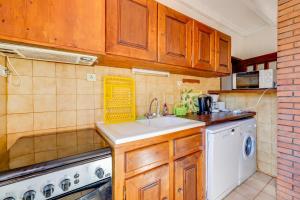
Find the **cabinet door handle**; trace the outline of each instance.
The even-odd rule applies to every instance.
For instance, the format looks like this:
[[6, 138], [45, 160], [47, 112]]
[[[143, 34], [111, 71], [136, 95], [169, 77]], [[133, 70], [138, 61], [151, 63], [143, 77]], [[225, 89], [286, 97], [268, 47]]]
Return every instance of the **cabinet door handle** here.
[[168, 200], [168, 198], [167, 197], [163, 197], [162, 200]]
[[178, 188], [177, 192], [178, 190], [178, 193], [180, 193], [184, 190], [182, 188]]

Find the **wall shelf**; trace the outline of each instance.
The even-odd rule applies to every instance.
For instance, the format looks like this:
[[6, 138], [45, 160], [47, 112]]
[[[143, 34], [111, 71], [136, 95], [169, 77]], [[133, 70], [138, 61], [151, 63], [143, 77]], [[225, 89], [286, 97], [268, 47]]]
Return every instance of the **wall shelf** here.
[[[237, 90], [211, 90], [207, 92], [210, 94], [215, 94], [230, 93], [262, 93], [266, 90], [264, 89], [239, 89]], [[269, 89], [266, 93], [270, 94], [271, 93], [276, 93], [277, 91], [277, 89], [275, 88], [273, 89]]]

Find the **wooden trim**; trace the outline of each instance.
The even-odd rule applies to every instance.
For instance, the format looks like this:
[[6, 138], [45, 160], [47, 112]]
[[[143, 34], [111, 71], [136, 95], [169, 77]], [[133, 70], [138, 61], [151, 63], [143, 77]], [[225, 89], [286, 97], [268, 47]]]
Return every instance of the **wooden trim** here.
[[232, 57], [232, 61], [233, 61], [237, 64], [234, 64], [239, 66], [233, 66], [234, 73], [241, 72], [246, 72], [247, 70], [247, 66], [251, 66], [252, 65], [254, 66], [254, 70], [257, 70], [257, 65], [259, 64], [263, 64], [265, 65], [265, 69], [269, 69], [269, 63], [275, 61], [277, 61], [277, 52], [272, 53], [268, 54], [267, 54], [251, 58], [243, 60], [238, 58]]
[[[243, 90], [211, 90], [207, 92], [210, 94], [215, 94], [230, 93], [262, 93], [267, 89], [247, 89]], [[277, 89], [275, 88], [271, 88], [273, 89], [269, 89], [266, 93], [276, 93], [277, 91]]]
[[182, 82], [185, 83], [189, 83], [200, 84], [200, 80], [194, 79], [182, 79]]

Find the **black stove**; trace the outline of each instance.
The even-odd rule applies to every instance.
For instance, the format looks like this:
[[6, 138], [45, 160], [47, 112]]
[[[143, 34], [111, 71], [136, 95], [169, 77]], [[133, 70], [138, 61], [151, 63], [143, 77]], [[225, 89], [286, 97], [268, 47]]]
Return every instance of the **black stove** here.
[[7, 148], [0, 153], [1, 157], [0, 170], [0, 200], [28, 200], [59, 199], [84, 199], [111, 200], [111, 172], [112, 165], [111, 154], [111, 150], [108, 145], [98, 132], [94, 129], [81, 129], [83, 130], [44, 133], [24, 136], [16, 139], [7, 137], [6, 140]]

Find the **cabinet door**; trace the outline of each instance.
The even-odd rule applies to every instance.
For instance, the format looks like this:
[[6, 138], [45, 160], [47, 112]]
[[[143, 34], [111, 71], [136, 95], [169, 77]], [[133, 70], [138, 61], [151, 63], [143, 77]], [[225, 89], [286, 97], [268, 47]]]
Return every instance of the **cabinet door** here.
[[92, 0], [88, 3], [84, 0], [75, 0], [71, 1], [67, 0], [11, 0], [0, 0], [0, 22], [1, 26], [0, 33], [0, 39], [17, 42], [25, 43], [31, 45], [38, 45], [46, 47], [59, 48], [70, 50], [99, 54], [105, 52], [105, 0]]
[[204, 170], [203, 166], [205, 163], [203, 159], [204, 154], [200, 152], [193, 154], [182, 158], [176, 161], [175, 162], [175, 200], [200, 200], [204, 199]]
[[165, 200], [169, 199], [169, 169], [168, 165], [165, 165], [145, 173], [136, 176], [127, 180], [126, 180], [125, 184], [126, 192], [126, 199], [131, 200]]
[[215, 71], [215, 30], [198, 22], [194, 21], [193, 24], [193, 67], [197, 68], [198, 69], [210, 71]]
[[193, 20], [186, 16], [166, 7], [162, 5], [158, 5], [158, 50], [159, 48], [158, 57], [158, 61], [162, 63], [177, 65], [182, 66], [191, 66], [191, 52], [192, 46], [191, 42], [192, 34], [192, 22]]
[[217, 72], [226, 73], [231, 73], [232, 69], [231, 60], [231, 37], [227, 35], [220, 32], [217, 32], [216, 35], [216, 70]]
[[86, 0], [75, 0], [71, 1], [67, 0], [50, 0], [49, 6], [51, 7], [50, 12], [50, 28], [51, 32], [50, 39], [50, 43], [53, 43], [58, 46], [65, 46], [89, 52], [94, 53], [101, 53], [105, 52], [105, 0], [92, 0], [88, 2], [88, 4]]
[[107, 0], [107, 6], [106, 35], [106, 51], [112, 54], [147, 60], [156, 61], [157, 59], [157, 3], [153, 0]]
[[0, 22], [1, 26], [0, 33], [2, 37], [10, 37], [21, 38], [25, 38], [26, 34], [26, 28], [25, 21], [27, 0], [11, 1], [13, 0], [1, 0], [0, 3]]

